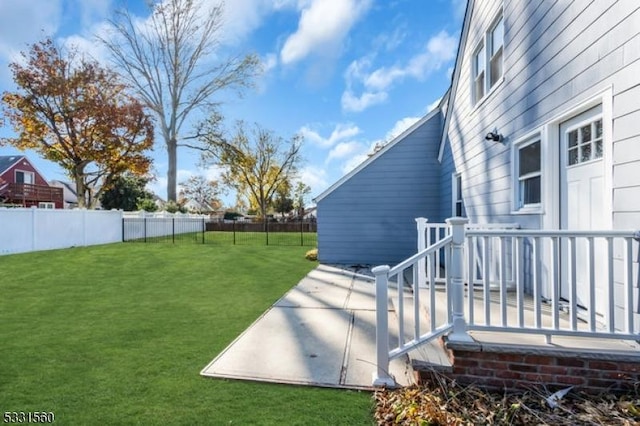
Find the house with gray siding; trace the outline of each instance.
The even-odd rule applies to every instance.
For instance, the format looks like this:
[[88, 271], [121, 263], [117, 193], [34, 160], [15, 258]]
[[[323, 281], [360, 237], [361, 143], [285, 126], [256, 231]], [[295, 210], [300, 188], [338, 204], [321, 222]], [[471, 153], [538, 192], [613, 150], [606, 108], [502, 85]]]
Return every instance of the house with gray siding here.
[[[459, 176], [467, 218], [474, 224], [516, 223], [522, 229], [586, 231], [640, 229], [640, 104], [637, 100], [640, 96], [640, 3], [624, 1], [577, 2], [568, 0], [535, 2], [485, 0], [469, 2], [444, 125], [441, 151], [451, 150], [456, 172]], [[574, 272], [569, 271], [571, 248], [560, 247], [560, 298], [570, 298], [575, 286], [579, 305], [589, 306], [587, 272], [580, 272], [591, 265], [594, 269], [598, 315], [604, 315], [607, 303], [605, 284], [609, 273], [614, 275], [616, 292], [622, 292], [622, 246], [613, 246], [613, 267], [583, 261], [589, 256], [587, 242], [576, 243], [577, 264]], [[553, 270], [551, 249], [540, 248], [543, 295], [550, 296]], [[606, 241], [595, 241], [593, 258], [605, 258], [609, 255]], [[637, 283], [637, 245], [633, 280]], [[633, 300], [639, 300], [636, 287]]]
[[[468, 1], [451, 88], [441, 106], [318, 197], [319, 256], [322, 262], [334, 263], [393, 264], [416, 252], [415, 217], [426, 217], [431, 224], [453, 216], [465, 216], [474, 226], [507, 224], [522, 229], [576, 230], [640, 229], [640, 102], [640, 3], [623, 0], [616, 1], [578, 2], [569, 0], [529, 2], [510, 0]], [[549, 278], [550, 266], [545, 263], [540, 273]], [[549, 260], [552, 254], [540, 248], [541, 258]], [[594, 255], [605, 255], [601, 243]], [[617, 246], [614, 251], [616, 262], [621, 256]], [[565, 281], [561, 292], [570, 291]], [[585, 249], [577, 247], [579, 258]], [[438, 135], [439, 147], [432, 141]], [[552, 290], [543, 286], [544, 295]]]
[[[439, 227], [448, 230], [439, 242], [428, 248], [420, 230], [418, 253], [392, 268], [385, 265], [373, 269], [379, 294], [386, 295], [386, 284], [406, 277], [408, 268], [418, 272], [410, 286], [415, 296], [426, 289], [428, 297], [420, 296], [433, 327], [388, 351], [386, 315], [377, 323], [379, 350], [377, 384], [388, 384], [387, 361], [445, 334], [455, 359], [482, 367], [484, 353], [510, 353], [512, 363], [531, 364], [529, 371], [541, 371], [526, 358], [532, 339], [503, 338], [498, 346], [488, 343], [491, 335], [478, 336], [479, 332], [545, 337], [547, 345], [536, 346], [537, 352], [547, 365], [579, 365], [585, 367], [563, 383], [616, 387], [622, 382], [633, 384], [640, 376], [619, 374], [619, 379], [603, 380], [584, 359], [607, 359], [638, 372], [640, 348], [637, 343], [640, 332], [640, 144], [640, 2], [623, 0], [571, 1], [468, 0], [448, 101], [441, 112], [442, 128], [437, 156], [439, 199], [436, 211], [420, 209], [415, 216], [427, 218], [426, 233]], [[593, 338], [580, 348], [562, 349], [549, 343], [557, 336]], [[435, 325], [439, 293], [445, 293], [447, 302], [443, 322]], [[474, 378], [491, 386], [508, 386], [487, 368], [489, 377]], [[465, 382], [477, 374], [461, 365], [452, 375]], [[537, 381], [558, 384], [555, 377], [540, 373]], [[625, 350], [614, 350], [616, 339], [625, 340]], [[531, 379], [510, 371], [510, 379], [526, 381]], [[319, 222], [319, 233], [327, 232], [331, 224]], [[443, 224], [436, 224], [449, 216], [462, 216]], [[565, 358], [579, 359], [570, 364], [562, 363]], [[417, 319], [399, 318], [399, 324]], [[605, 338], [611, 345], [597, 346]], [[376, 161], [384, 162], [384, 152]]]
[[426, 215], [441, 220], [441, 188], [442, 174], [438, 154], [441, 139], [443, 118], [441, 105], [422, 118], [317, 197], [318, 246], [319, 259], [322, 263], [341, 264], [361, 264], [396, 263], [414, 253], [417, 247], [416, 226], [415, 218]]

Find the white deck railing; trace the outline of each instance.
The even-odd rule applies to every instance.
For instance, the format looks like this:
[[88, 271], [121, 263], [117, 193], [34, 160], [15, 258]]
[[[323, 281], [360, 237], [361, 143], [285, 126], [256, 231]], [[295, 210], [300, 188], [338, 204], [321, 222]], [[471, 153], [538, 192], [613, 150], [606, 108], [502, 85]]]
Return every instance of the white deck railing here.
[[[389, 361], [434, 338], [446, 333], [452, 341], [472, 341], [467, 331], [474, 330], [536, 334], [544, 335], [548, 341], [555, 335], [561, 335], [635, 340], [640, 339], [638, 249], [640, 233], [632, 231], [609, 231], [521, 230], [515, 225], [468, 226], [465, 218], [451, 218], [444, 224], [429, 224], [423, 219], [418, 219], [418, 244], [426, 248], [392, 268], [385, 265], [372, 269], [376, 279], [377, 316], [377, 370], [374, 376], [374, 386], [391, 386], [394, 380], [387, 374]], [[398, 345], [391, 348], [387, 307], [389, 282], [397, 283], [398, 299], [396, 303]], [[405, 309], [405, 294], [412, 291], [413, 305], [410, 310]], [[413, 330], [404, 330], [411, 323]]]

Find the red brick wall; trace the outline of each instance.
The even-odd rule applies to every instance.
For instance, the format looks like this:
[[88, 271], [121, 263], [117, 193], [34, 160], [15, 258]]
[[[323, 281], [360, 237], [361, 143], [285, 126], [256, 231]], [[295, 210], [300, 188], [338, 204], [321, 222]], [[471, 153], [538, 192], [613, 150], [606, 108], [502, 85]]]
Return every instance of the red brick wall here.
[[[551, 355], [508, 352], [503, 350], [499, 352], [453, 349], [449, 348], [448, 352], [453, 366], [450, 372], [437, 372], [456, 380], [462, 384], [473, 384], [484, 388], [504, 390], [521, 390], [544, 384], [549, 387], [562, 388], [573, 385], [581, 390], [589, 392], [598, 392], [603, 390], [616, 391], [632, 390], [640, 380], [640, 360], [636, 362], [629, 360], [612, 360], [609, 354], [590, 354], [570, 353], [559, 355], [555, 350]], [[421, 371], [420, 377], [425, 380], [433, 373]]]

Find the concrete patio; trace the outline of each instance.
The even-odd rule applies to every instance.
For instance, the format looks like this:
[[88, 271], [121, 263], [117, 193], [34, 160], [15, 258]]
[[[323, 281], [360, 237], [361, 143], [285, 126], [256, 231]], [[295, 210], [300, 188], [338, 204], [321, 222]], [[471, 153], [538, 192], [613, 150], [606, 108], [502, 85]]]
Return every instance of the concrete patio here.
[[[373, 279], [350, 270], [324, 265], [319, 265], [279, 300], [201, 371], [202, 376], [212, 377], [354, 389], [371, 389], [372, 375], [375, 368], [375, 292]], [[406, 356], [393, 361], [390, 367], [391, 373], [399, 385], [404, 386], [413, 383], [413, 374]], [[393, 315], [393, 309], [389, 304], [389, 312]]]

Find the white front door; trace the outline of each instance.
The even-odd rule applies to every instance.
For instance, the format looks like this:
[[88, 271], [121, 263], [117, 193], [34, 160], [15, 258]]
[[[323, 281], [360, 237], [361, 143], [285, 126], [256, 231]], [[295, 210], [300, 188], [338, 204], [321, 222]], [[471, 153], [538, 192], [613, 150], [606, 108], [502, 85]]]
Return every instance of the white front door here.
[[[566, 121], [560, 125], [560, 202], [561, 228], [571, 230], [601, 230], [606, 228], [605, 213], [604, 159], [604, 139], [602, 113], [602, 107], [598, 106]], [[570, 299], [572, 282], [576, 282], [576, 296], [578, 305], [586, 308], [590, 307], [590, 294], [589, 290], [590, 266], [593, 265], [595, 286], [596, 312], [603, 313], [607, 304], [605, 288], [606, 246], [604, 241], [594, 240], [594, 255], [591, 259], [588, 243], [585, 239], [576, 239], [575, 256], [575, 278], [571, 273], [572, 257], [568, 242], [563, 245], [561, 291], [562, 298]]]

